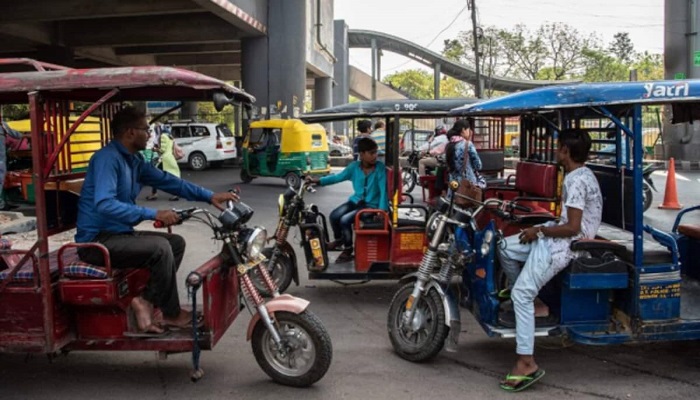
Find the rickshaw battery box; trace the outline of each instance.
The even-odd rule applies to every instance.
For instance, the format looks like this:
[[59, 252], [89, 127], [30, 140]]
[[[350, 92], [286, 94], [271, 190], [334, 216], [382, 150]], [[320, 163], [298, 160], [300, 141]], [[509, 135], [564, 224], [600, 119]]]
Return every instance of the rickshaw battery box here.
[[680, 318], [681, 288], [681, 274], [678, 266], [671, 264], [666, 265], [646, 266], [642, 268], [636, 268], [636, 277], [635, 294], [638, 300], [638, 316], [642, 321], [669, 320]]

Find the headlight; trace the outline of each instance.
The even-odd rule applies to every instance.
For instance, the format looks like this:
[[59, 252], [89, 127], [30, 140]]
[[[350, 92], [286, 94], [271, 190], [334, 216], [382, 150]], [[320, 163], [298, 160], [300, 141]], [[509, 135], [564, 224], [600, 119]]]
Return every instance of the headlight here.
[[488, 255], [490, 248], [489, 244], [485, 243], [483, 243], [480, 250], [481, 252], [482, 257], [484, 257]]
[[278, 199], [278, 207], [279, 215], [282, 216], [284, 211], [285, 199], [283, 194], [281, 194]]
[[260, 254], [264, 247], [267, 237], [267, 233], [265, 229], [260, 227], [255, 227], [253, 231], [248, 238], [246, 242], [246, 255], [250, 258], [256, 258]]
[[491, 230], [487, 230], [484, 234], [484, 239], [483, 239], [485, 243], [490, 244], [493, 239], [494, 235], [493, 231]]

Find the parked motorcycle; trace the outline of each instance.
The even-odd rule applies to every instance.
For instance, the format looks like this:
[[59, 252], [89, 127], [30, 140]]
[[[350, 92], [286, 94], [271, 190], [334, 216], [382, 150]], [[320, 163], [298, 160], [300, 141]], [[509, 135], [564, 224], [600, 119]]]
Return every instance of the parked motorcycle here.
[[[498, 199], [488, 199], [473, 212], [455, 206], [454, 202], [440, 198], [437, 210], [431, 217], [426, 226], [428, 236], [431, 240], [425, 253], [417, 273], [404, 277], [401, 281], [409, 281], [396, 292], [391, 302], [388, 315], [387, 328], [392, 345], [397, 354], [404, 359], [415, 362], [426, 361], [437, 355], [442, 349], [450, 336], [448, 344], [456, 346], [461, 325], [459, 316], [458, 297], [450, 287], [453, 276], [458, 275], [469, 265], [474, 265], [494, 256], [493, 248], [498, 241], [498, 232], [493, 221], [480, 231], [476, 225], [476, 216], [486, 208], [502, 217], [507, 217], [508, 212], [500, 208], [505, 202]], [[511, 203], [506, 203], [509, 209], [530, 212], [530, 208]], [[457, 189], [458, 183], [452, 182], [453, 191]], [[433, 274], [433, 270], [438, 270], [438, 274]]]
[[[226, 275], [235, 274], [238, 284], [230, 295], [239, 297], [239, 304], [244, 304], [253, 316], [248, 328], [247, 338], [251, 340], [253, 353], [260, 367], [276, 382], [290, 386], [301, 387], [309, 386], [322, 378], [329, 368], [332, 357], [331, 339], [319, 318], [307, 309], [309, 301], [286, 294], [280, 296], [278, 288], [267, 270], [263, 250], [267, 237], [266, 230], [261, 227], [246, 227], [253, 214], [253, 209], [244, 203], [229, 202], [227, 207], [218, 217], [205, 209], [193, 208], [177, 211], [181, 222], [190, 219], [200, 221], [212, 229], [215, 239], [223, 242], [223, 248], [219, 257], [224, 272], [222, 280], [227, 281]], [[205, 277], [194, 271], [187, 276], [186, 284], [192, 300], [192, 309], [197, 309], [197, 291], [201, 288]], [[199, 367], [199, 343], [205, 333], [196, 328], [197, 322], [193, 315], [193, 357], [195, 372], [192, 380], [202, 377]], [[267, 292], [273, 294], [273, 299], [266, 301], [252, 280], [253, 273], [261, 278]], [[158, 221], [153, 226], [161, 227]]]

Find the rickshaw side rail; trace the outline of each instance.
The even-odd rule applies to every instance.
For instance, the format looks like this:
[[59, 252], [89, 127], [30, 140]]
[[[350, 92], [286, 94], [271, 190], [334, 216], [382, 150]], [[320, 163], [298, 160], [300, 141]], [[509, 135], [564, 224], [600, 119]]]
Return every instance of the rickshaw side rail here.
[[[172, 330], [162, 337], [143, 339], [128, 338], [118, 339], [78, 339], [70, 343], [66, 346], [66, 350], [86, 350], [93, 351], [97, 350], [106, 351], [147, 351], [170, 352], [175, 353], [192, 351], [193, 347], [192, 334], [188, 329], [176, 331]], [[202, 350], [211, 350], [213, 347], [212, 336], [211, 332], [199, 333], [199, 345]]]

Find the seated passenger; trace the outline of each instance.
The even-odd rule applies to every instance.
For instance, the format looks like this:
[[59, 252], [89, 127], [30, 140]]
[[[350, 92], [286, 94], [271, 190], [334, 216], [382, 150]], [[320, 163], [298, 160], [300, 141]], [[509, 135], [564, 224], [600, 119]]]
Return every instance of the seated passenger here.
[[388, 211], [388, 205], [386, 173], [385, 165], [377, 160], [378, 146], [376, 142], [370, 138], [365, 137], [358, 140], [359, 160], [351, 162], [344, 170], [337, 174], [330, 175], [320, 178], [308, 176], [306, 180], [325, 186], [348, 180], [352, 182], [354, 193], [347, 201], [332, 211], [329, 217], [335, 240], [327, 245], [329, 250], [343, 248], [342, 252], [337, 259], [336, 263], [350, 262], [353, 258], [353, 231], [352, 226], [357, 212], [362, 209], [370, 208]]
[[[166, 227], [178, 223], [178, 216], [173, 210], [156, 210], [136, 205], [135, 200], [144, 184], [187, 199], [211, 203], [220, 208], [229, 200], [238, 200], [237, 195], [226, 192], [217, 194], [158, 169], [145, 161], [139, 152], [146, 148], [150, 130], [145, 114], [131, 107], [126, 107], [113, 116], [111, 125], [114, 138], [110, 143], [92, 156], [81, 192], [78, 208], [77, 230], [75, 241], [79, 243], [99, 242], [109, 250], [111, 266], [115, 269], [141, 267], [150, 269], [150, 279], [143, 294], [134, 298], [131, 303], [140, 331], [150, 333], [163, 333], [163, 328], [153, 321], [153, 305], [162, 309], [165, 325], [189, 328], [192, 318], [191, 311], [181, 310], [177, 290], [176, 273], [184, 255], [185, 241], [181, 236], [161, 232], [145, 231], [134, 231], [133, 227], [145, 220], [161, 221]], [[95, 265], [104, 265], [102, 254], [97, 248], [80, 248], [78, 253], [82, 261]]]
[[[508, 237], [499, 249], [499, 258], [503, 269], [510, 281], [514, 283], [511, 294], [515, 313], [517, 350], [518, 358], [512, 370], [500, 384], [501, 388], [508, 391], [520, 391], [530, 386], [544, 375], [544, 370], [539, 369], [533, 357], [535, 333], [535, 299], [540, 289], [557, 274], [565, 268], [576, 255], [569, 249], [572, 242], [579, 239], [594, 239], [602, 219], [602, 196], [597, 179], [592, 171], [585, 166], [591, 146], [591, 139], [587, 132], [576, 130], [567, 130], [560, 133], [557, 154], [557, 162], [564, 167], [566, 173], [563, 184], [562, 195], [562, 213], [559, 222], [551, 222], [524, 230], [521, 234]], [[519, 265], [525, 262], [521, 272]]]

